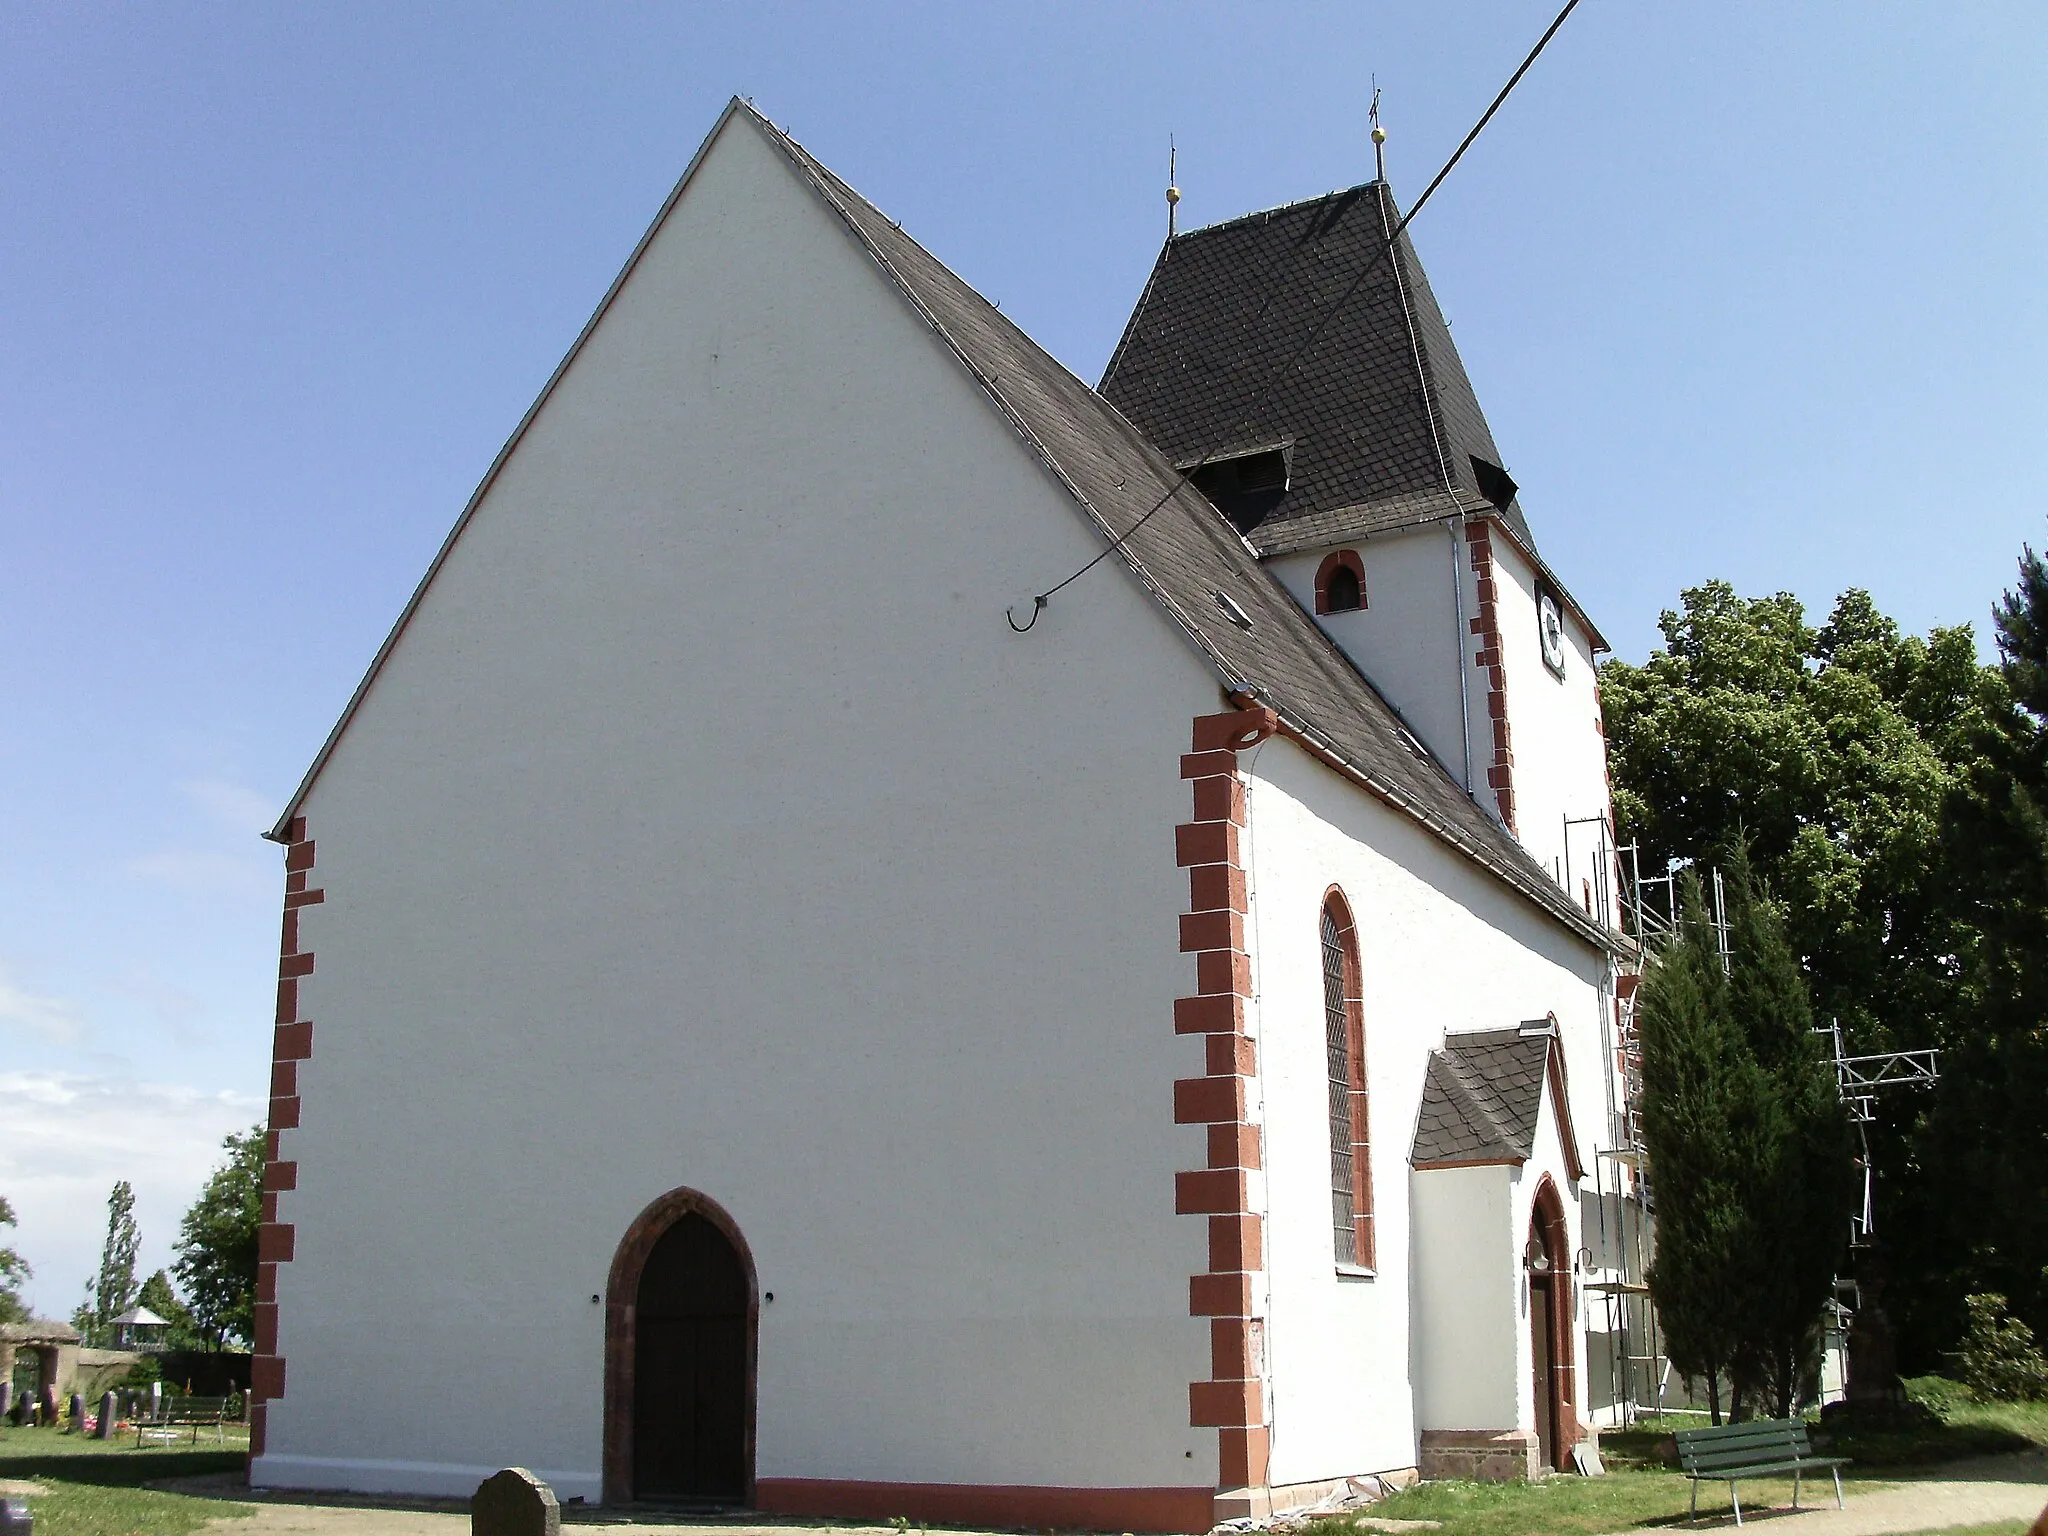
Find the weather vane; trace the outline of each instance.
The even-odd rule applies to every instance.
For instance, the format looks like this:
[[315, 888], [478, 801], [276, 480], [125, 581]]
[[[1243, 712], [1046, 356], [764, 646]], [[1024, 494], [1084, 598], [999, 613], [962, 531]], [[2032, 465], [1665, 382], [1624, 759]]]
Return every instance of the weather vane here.
[[1387, 136], [1386, 131], [1380, 122], [1380, 92], [1374, 75], [1371, 101], [1369, 107], [1370, 135], [1374, 148], [1377, 180], [1383, 183], [1386, 179], [1384, 160], [1384, 146]]
[[1174, 237], [1177, 205], [1181, 197], [1181, 193], [1176, 183], [1177, 151], [1173, 136], [1169, 135], [1169, 176], [1165, 196], [1168, 207], [1169, 221], [1168, 234], [1170, 240]]

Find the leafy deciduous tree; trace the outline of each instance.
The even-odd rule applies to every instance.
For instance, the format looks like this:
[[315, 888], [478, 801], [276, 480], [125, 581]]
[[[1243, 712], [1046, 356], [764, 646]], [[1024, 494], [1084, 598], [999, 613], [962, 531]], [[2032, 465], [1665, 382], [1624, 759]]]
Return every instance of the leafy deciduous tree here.
[[1967, 1297], [1974, 1292], [2009, 1295], [2013, 1311], [2048, 1333], [2048, 1067], [2048, 568], [2030, 547], [2019, 562], [2019, 581], [1993, 612], [2005, 696], [1976, 733], [1980, 754], [1949, 799], [1942, 875], [1965, 912], [1972, 939], [1966, 954], [1964, 1003], [1943, 1038], [1942, 1081], [1920, 1140], [1912, 1227], [1928, 1268], [1942, 1279], [1943, 1332], [1952, 1337], [1966, 1326]]
[[252, 1343], [265, 1134], [260, 1124], [243, 1133], [232, 1133], [222, 1141], [227, 1155], [182, 1221], [174, 1269], [188, 1299], [193, 1323], [210, 1348], [218, 1348], [227, 1340]]
[[2004, 693], [1996, 672], [1979, 665], [1969, 625], [1904, 637], [1863, 591], [1846, 591], [1818, 630], [1789, 593], [1747, 600], [1718, 580], [1681, 593], [1681, 608], [1659, 618], [1665, 644], [1638, 667], [1615, 660], [1601, 668], [1601, 686], [1620, 835], [1641, 841], [1646, 868], [1663, 869], [1667, 860], [1706, 862], [1740, 840], [1750, 847], [1757, 874], [1781, 904], [1792, 951], [1803, 960], [1819, 1017], [1838, 1018], [1861, 1050], [1924, 1045], [1957, 1002], [1963, 936], [1937, 860], [1944, 800], [1977, 756], [1980, 727]]
[[[25, 1320], [28, 1312], [20, 1297], [20, 1283], [32, 1276], [32, 1268], [13, 1247], [0, 1247], [0, 1324]], [[0, 1227], [14, 1227], [17, 1219], [12, 1206], [4, 1196], [0, 1196]]]
[[[1680, 609], [1660, 617], [1665, 644], [1639, 666], [1610, 661], [1600, 679], [1621, 836], [1641, 843], [1645, 868], [1661, 871], [1669, 860], [1706, 862], [1741, 840], [1752, 850], [1756, 878], [1773, 892], [1820, 1021], [1839, 1020], [1854, 1051], [1945, 1045], [1945, 1078], [1972, 1076], [1969, 1043], [1958, 1038], [1977, 926], [1952, 862], [1944, 860], [1946, 806], [1982, 769], [1986, 721], [2003, 718], [2010, 689], [1998, 669], [1981, 666], [1968, 625], [1904, 637], [1862, 591], [1845, 592], [1817, 630], [1789, 593], [1748, 600], [1720, 581], [1682, 592]], [[1871, 1132], [1893, 1244], [1891, 1307], [1907, 1354], [1927, 1364], [1961, 1332], [1961, 1297], [1972, 1288], [2029, 1293], [2018, 1276], [2003, 1272], [1963, 1280], [1941, 1271], [1959, 1245], [1947, 1229], [1914, 1214], [1932, 1208], [1955, 1211], [1969, 1156], [1933, 1152], [1912, 1100], [1894, 1100]]]
[[138, 1304], [160, 1316], [170, 1325], [166, 1343], [172, 1349], [192, 1348], [199, 1339], [190, 1311], [176, 1293], [167, 1271], [160, 1269], [151, 1274], [143, 1283], [137, 1297]]

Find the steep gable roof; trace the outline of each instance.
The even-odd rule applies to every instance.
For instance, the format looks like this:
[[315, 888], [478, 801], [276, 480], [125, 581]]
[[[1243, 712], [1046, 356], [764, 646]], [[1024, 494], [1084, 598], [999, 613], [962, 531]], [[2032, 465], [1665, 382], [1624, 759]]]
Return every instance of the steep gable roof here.
[[[599, 308], [481, 483], [270, 836], [281, 841], [323, 766], [475, 509], [676, 204], [711, 145], [737, 121], [759, 131], [842, 222], [849, 235], [952, 353], [1028, 448], [1069, 493], [1126, 567], [1216, 670], [1227, 690], [1257, 693], [1299, 741], [1598, 948], [1620, 942], [1578, 908], [1506, 830], [1464, 793], [1368, 683], [1261, 565], [1251, 550], [1153, 445], [1103, 397], [1062, 367], [987, 301], [747, 103], [731, 101]], [[1221, 600], [1226, 598], [1250, 627], [1240, 627]], [[1068, 573], [1018, 573], [1018, 577], [1052, 579]]]
[[[1407, 233], [1384, 260], [1380, 255], [1401, 218], [1388, 185], [1375, 182], [1169, 238], [1101, 383], [1101, 392], [1173, 457], [1197, 457], [1223, 443], [1292, 440], [1288, 491], [1248, 535], [1262, 553], [1299, 545], [1304, 536], [1328, 542], [1494, 505], [1500, 491], [1472, 461], [1498, 467], [1501, 457]], [[1509, 494], [1498, 507], [1519, 542], [1534, 549], [1519, 503]], [[1323, 331], [1292, 367], [1286, 366], [1319, 323]], [[1365, 271], [1371, 273], [1339, 308], [1332, 308]]]
[[1525, 1162], [1533, 1155], [1544, 1090], [1549, 1087], [1569, 1174], [1575, 1179], [1583, 1174], [1564, 1085], [1561, 1047], [1553, 1026], [1535, 1030], [1509, 1029], [1452, 1034], [1429, 1061], [1411, 1156], [1417, 1169]]
[[[1255, 554], [1131, 421], [1043, 350], [1002, 313], [790, 138], [749, 108], [749, 114], [845, 221], [849, 230], [975, 378], [1029, 446], [1115, 546], [1116, 553], [1217, 669], [1229, 690], [1255, 692], [1309, 746], [1590, 941], [1604, 947], [1617, 941], [1576, 906], [1510, 834], [1467, 795], [1403, 724], [1375, 689], [1260, 564]], [[1219, 594], [1250, 621], [1247, 629], [1232, 619]]]

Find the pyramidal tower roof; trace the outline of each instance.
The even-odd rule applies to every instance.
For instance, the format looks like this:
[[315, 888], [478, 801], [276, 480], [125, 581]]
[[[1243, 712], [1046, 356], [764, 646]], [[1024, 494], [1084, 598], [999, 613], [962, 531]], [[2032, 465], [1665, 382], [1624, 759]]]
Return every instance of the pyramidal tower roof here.
[[[1401, 216], [1387, 183], [1378, 181], [1169, 238], [1101, 382], [1100, 391], [1178, 463], [1285, 445], [1287, 490], [1244, 532], [1263, 555], [1310, 547], [1467, 512], [1497, 511], [1526, 548], [1534, 543], [1483, 414], [1409, 238], [1402, 233], [1389, 259], [1381, 255]], [[1313, 344], [1288, 366], [1312, 333]]]

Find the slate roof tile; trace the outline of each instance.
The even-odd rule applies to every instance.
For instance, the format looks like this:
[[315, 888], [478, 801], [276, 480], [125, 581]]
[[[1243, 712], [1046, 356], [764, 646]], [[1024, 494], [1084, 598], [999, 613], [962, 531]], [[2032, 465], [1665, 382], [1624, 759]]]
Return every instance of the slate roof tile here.
[[[1429, 1059], [1411, 1156], [1416, 1166], [1447, 1166], [1526, 1162], [1533, 1155], [1542, 1101], [1554, 1051], [1560, 1048], [1553, 1028], [1527, 1034], [1518, 1028], [1451, 1034]], [[1568, 1112], [1559, 1128], [1569, 1163], [1577, 1162]]]
[[[1385, 182], [1375, 182], [1176, 236], [1167, 242], [1100, 384], [1101, 392], [1173, 457], [1197, 456], [1229, 438], [1289, 436], [1295, 439], [1290, 489], [1253, 535], [1261, 551], [1291, 523], [1315, 517], [1334, 540], [1385, 529], [1371, 520], [1331, 516], [1349, 509], [1388, 508], [1418, 494], [1455, 503], [1449, 510], [1490, 508], [1470, 458], [1500, 465], [1500, 455], [1409, 237], [1403, 232], [1389, 260], [1381, 254], [1401, 215]], [[1512, 500], [1501, 514], [1521, 543], [1534, 548], [1521, 508]], [[1415, 506], [1412, 522], [1445, 514]], [[1314, 344], [1287, 367], [1317, 326]]]

